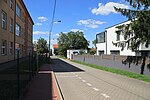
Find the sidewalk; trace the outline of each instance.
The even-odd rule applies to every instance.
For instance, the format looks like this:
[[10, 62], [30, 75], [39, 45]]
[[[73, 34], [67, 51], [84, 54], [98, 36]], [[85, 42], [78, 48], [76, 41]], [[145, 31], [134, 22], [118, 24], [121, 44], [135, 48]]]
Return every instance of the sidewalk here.
[[36, 77], [33, 80], [28, 90], [23, 99], [24, 100], [60, 100], [60, 98], [58, 94], [58, 91], [56, 85], [55, 79], [53, 73], [50, 69], [50, 65], [48, 64], [43, 65], [41, 68], [40, 68], [38, 73]]

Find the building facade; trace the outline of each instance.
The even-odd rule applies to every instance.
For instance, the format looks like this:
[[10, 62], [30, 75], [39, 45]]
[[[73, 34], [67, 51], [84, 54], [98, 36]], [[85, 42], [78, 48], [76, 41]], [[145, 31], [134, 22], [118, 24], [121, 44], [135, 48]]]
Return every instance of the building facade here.
[[16, 54], [16, 50], [19, 50], [20, 59], [22, 57], [28, 56], [29, 52], [32, 51], [32, 45], [33, 27], [34, 23], [23, 1], [24, 0], [0, 0], [0, 15], [1, 13], [0, 20], [0, 63], [9, 62], [7, 61], [15, 60], [17, 55]]
[[118, 34], [116, 32], [118, 29], [115, 27], [125, 24], [129, 24], [130, 22], [131, 21], [126, 21], [121, 23], [120, 23], [116, 25], [106, 28], [104, 32], [99, 33], [96, 35], [96, 39], [97, 43], [96, 42], [97, 51], [97, 55], [106, 54], [108, 55], [113, 54], [119, 55], [130, 56], [134, 56], [138, 55], [140, 56], [142, 51], [146, 52], [144, 51], [148, 52], [149, 56], [150, 54], [150, 45], [147, 49], [144, 45], [140, 45], [139, 50], [141, 52], [137, 52], [130, 50], [132, 49], [127, 48], [127, 46], [124, 42], [121, 44], [124, 48], [122, 51], [122, 47], [118, 47], [113, 44], [114, 43], [120, 42], [122, 41], [126, 41], [123, 36], [124, 35]]

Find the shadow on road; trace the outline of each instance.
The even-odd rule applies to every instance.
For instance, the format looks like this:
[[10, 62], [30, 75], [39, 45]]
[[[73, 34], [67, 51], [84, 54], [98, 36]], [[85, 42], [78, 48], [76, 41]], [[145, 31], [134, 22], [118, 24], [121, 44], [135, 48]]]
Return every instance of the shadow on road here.
[[53, 63], [51, 66], [51, 70], [55, 72], [81, 72], [85, 71], [76, 67], [61, 60], [57, 58], [54, 58], [52, 59]]

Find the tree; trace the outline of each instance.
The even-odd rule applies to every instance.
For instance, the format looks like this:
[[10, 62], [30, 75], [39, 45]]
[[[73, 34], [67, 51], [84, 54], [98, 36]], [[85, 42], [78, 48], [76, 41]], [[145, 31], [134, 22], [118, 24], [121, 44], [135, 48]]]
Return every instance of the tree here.
[[[145, 47], [149, 47], [150, 45], [150, 14], [150, 0], [124, 0], [126, 1], [130, 4], [132, 8], [131, 9], [127, 9], [119, 8], [114, 7], [116, 11], [121, 13], [122, 15], [127, 17], [130, 22], [129, 24], [124, 24], [120, 26], [116, 27], [118, 28], [118, 31], [115, 31], [123, 35], [125, 40], [127, 40], [123, 42], [128, 45], [128, 48], [130, 48], [134, 51], [138, 51], [140, 45], [144, 45]], [[147, 53], [148, 52], [141, 52], [142, 56], [142, 58], [141, 73], [142, 74], [144, 73], [144, 69]], [[117, 46], [120, 45], [120, 42], [114, 44]]]
[[92, 55], [96, 54], [96, 49], [94, 48], [90, 48], [89, 54], [90, 53]]
[[96, 39], [92, 41], [92, 42], [96, 49]]
[[44, 38], [40, 38], [40, 40], [39, 38], [36, 45], [37, 51], [37, 52], [41, 54], [44, 53], [48, 53], [48, 47], [47, 42]]
[[76, 32], [71, 32], [73, 31], [66, 33], [61, 32], [61, 33], [58, 39], [57, 38], [59, 47], [58, 49], [58, 53], [61, 55], [65, 56], [65, 58], [67, 54], [67, 50], [70, 49], [87, 49], [89, 44], [88, 43], [88, 42], [85, 38], [83, 32], [78, 31]]

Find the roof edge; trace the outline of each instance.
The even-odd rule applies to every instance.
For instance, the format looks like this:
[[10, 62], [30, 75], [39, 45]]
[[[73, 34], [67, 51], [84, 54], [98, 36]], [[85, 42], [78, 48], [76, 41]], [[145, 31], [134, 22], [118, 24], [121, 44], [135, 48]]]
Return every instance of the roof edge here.
[[107, 29], [115, 26], [120, 24], [130, 21], [128, 20], [121, 22], [117, 24], [110, 26], [104, 29]]
[[18, 0], [23, 4], [23, 8], [24, 6], [26, 13], [27, 11], [27, 14], [29, 17], [33, 25], [34, 25], [34, 22], [28, 11], [29, 10], [25, 7], [27, 6], [25, 5], [23, 0]]

